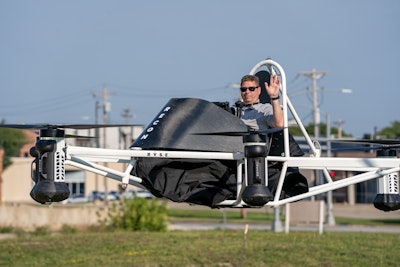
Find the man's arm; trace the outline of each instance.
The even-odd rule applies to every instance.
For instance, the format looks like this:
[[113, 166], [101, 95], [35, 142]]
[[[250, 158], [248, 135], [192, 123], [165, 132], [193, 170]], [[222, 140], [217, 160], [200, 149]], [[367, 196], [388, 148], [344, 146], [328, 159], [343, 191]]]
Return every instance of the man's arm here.
[[276, 128], [283, 128], [284, 126], [283, 112], [281, 107], [279, 99], [275, 100], [271, 100], [271, 104], [273, 108], [273, 112], [274, 120], [273, 127]]
[[273, 108], [273, 114], [274, 120], [273, 127], [276, 128], [283, 128], [284, 126], [283, 112], [281, 106], [280, 107], [279, 95], [280, 81], [278, 76], [276, 75], [272, 75], [270, 79], [270, 85], [267, 84], [269, 83], [265, 83], [265, 87], [267, 92], [271, 99], [271, 104]]

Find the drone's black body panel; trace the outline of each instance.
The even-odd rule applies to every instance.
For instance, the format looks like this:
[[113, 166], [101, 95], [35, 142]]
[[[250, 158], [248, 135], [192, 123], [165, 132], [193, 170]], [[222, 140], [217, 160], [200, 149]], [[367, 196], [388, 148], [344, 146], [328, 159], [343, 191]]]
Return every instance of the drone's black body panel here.
[[185, 98], [174, 98], [169, 101], [155, 118], [132, 145], [131, 148], [138, 147], [142, 149], [181, 150], [223, 152], [232, 152], [243, 151], [242, 136], [210, 135], [210, 133], [227, 132], [245, 132], [248, 128], [241, 120], [230, 112], [213, 103], [201, 99]]
[[223, 200], [235, 198], [237, 189], [236, 172], [236, 161], [229, 161], [205, 159], [186, 159], [140, 158], [137, 162], [134, 175], [142, 178], [142, 183], [151, 193], [157, 197], [164, 197], [176, 202], [184, 202], [214, 207]]
[[[243, 145], [242, 136], [211, 135], [212, 133], [233, 132], [245, 132], [249, 129], [241, 120], [226, 109], [205, 100], [189, 98], [173, 98], [164, 106], [155, 118], [132, 145], [131, 148], [139, 147], [144, 150], [181, 150], [215, 152], [234, 152], [243, 151]], [[133, 173], [143, 179], [143, 185], [157, 197], [165, 197], [176, 202], [186, 202], [214, 207], [220, 202], [226, 199], [236, 197], [236, 161], [227, 161], [196, 159], [173, 159], [151, 158], [139, 158]]]
[[[133, 144], [131, 148], [139, 148], [145, 150], [180, 150], [222, 152], [242, 152], [244, 144], [241, 134], [248, 131], [247, 126], [227, 108], [222, 108], [218, 105], [204, 100], [187, 98], [180, 99], [174, 98], [169, 101]], [[186, 202], [214, 207], [223, 200], [235, 198], [237, 193], [236, 166], [236, 161], [229, 161], [206, 159], [186, 159], [148, 158], [144, 157], [138, 159], [132, 174], [142, 178], [144, 186], [150, 190], [156, 197], [165, 197], [176, 202]], [[285, 183], [283, 187], [285, 194], [298, 194], [308, 190], [306, 179], [295, 169], [288, 171], [290, 183]], [[276, 189], [277, 183], [282, 165], [270, 164], [269, 169], [271, 174], [268, 178], [268, 185], [273, 193]], [[270, 152], [279, 155], [283, 152], [283, 139], [282, 132], [276, 132], [271, 137], [275, 144]], [[301, 156], [302, 153], [293, 139], [291, 150], [295, 156]], [[218, 135], [229, 132], [231, 135]], [[235, 133], [239, 136], [230, 136]]]

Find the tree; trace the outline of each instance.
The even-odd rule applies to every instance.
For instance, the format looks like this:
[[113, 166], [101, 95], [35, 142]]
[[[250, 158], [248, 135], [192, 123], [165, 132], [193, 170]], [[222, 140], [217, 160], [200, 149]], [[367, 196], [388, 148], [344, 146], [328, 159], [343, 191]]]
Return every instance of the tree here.
[[4, 149], [4, 154], [3, 165], [4, 169], [11, 165], [11, 157], [18, 156], [21, 148], [26, 142], [26, 139], [24, 134], [21, 130], [4, 128], [0, 128], [0, 147]]
[[386, 137], [387, 138], [399, 138], [400, 136], [400, 121], [393, 121], [391, 124], [391, 126], [386, 127], [381, 130], [377, 132], [377, 135]]

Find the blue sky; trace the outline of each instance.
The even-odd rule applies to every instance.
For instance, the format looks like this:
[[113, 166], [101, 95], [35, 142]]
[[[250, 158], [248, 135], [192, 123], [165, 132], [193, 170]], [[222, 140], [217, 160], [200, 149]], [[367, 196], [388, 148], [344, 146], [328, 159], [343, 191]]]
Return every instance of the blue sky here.
[[[238, 95], [238, 89], [229, 88], [228, 84], [235, 83], [257, 63], [270, 56], [285, 69], [289, 94], [296, 94], [291, 100], [305, 124], [312, 121], [311, 98], [306, 89], [311, 87], [311, 79], [297, 73], [314, 69], [327, 72], [325, 76], [318, 80], [321, 117], [328, 113], [334, 127], [337, 120], [344, 120], [343, 130], [358, 137], [390, 125], [394, 120], [400, 120], [399, 103], [400, 98], [398, 74], [400, 58], [400, 0], [361, 1], [351, 0], [323, 1], [312, 0], [292, 1], [241, 1], [237, 0], [167, 1], [110, 1], [94, 0], [76, 1], [38, 0], [0, 0], [0, 86], [2, 94], [0, 101], [0, 118], [10, 123], [94, 123], [95, 98], [93, 94], [99, 95], [105, 86], [110, 94], [111, 111], [108, 118], [111, 123], [124, 123], [123, 110], [129, 108], [133, 116], [130, 123], [147, 125], [171, 97], [194, 97], [214, 101], [233, 101]], [[352, 94], [339, 93], [342, 88], [352, 89]]]

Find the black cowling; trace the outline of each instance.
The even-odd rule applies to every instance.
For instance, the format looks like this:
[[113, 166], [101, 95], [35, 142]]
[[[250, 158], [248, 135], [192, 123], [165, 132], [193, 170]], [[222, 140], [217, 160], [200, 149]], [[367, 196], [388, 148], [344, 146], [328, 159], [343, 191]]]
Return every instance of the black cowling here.
[[[137, 148], [144, 150], [180, 150], [220, 152], [244, 152], [244, 146], [242, 138], [239, 133], [247, 132], [247, 126], [236, 116], [215, 104], [204, 100], [188, 98], [174, 98], [169, 101], [131, 146], [132, 149]], [[165, 197], [176, 202], [186, 202], [214, 207], [223, 200], [236, 198], [236, 161], [187, 159], [147, 158], [139, 158], [132, 174], [141, 177], [143, 181], [143, 185], [157, 197]], [[272, 199], [271, 195], [265, 190], [276, 191], [276, 185], [282, 165], [269, 166], [268, 188], [260, 184], [251, 189], [246, 197], [251, 200], [252, 206], [260, 206]], [[283, 189], [285, 197], [303, 193], [308, 191], [307, 181], [296, 168], [288, 172], [289, 182], [285, 182]], [[282, 155], [283, 146], [276, 140], [278, 144], [274, 149], [274, 154]], [[299, 156], [303, 154], [293, 150], [291, 145], [291, 155]], [[281, 134], [274, 134], [273, 139], [283, 139]], [[236, 136], [222, 135], [227, 132], [239, 134]]]
[[242, 136], [211, 135], [214, 133], [231, 132], [231, 133], [247, 131], [247, 126], [237, 117], [231, 113], [215, 104], [204, 100], [191, 98], [173, 98], [166, 104], [138, 138], [131, 146], [131, 148], [138, 147], [142, 149], [181, 150], [220, 152], [232, 152], [243, 151]]

